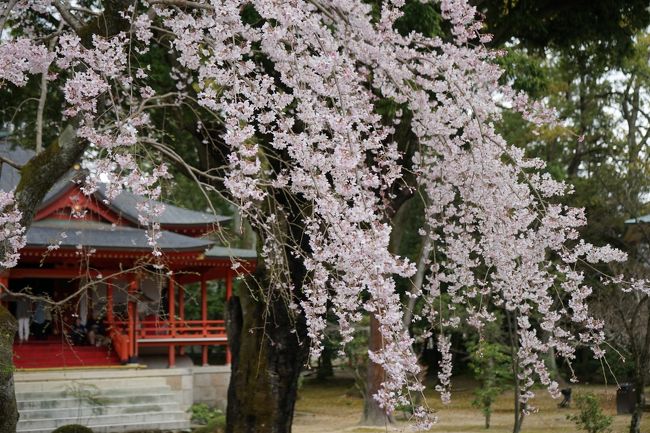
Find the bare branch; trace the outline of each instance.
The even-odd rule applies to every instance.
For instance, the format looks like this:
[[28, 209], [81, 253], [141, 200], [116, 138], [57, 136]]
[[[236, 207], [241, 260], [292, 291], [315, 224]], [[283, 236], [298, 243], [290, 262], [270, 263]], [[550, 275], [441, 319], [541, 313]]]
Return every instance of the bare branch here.
[[65, 22], [77, 33], [82, 29], [82, 25], [77, 19], [70, 11], [67, 6], [63, 4], [60, 0], [55, 0], [54, 5], [58, 11]]
[[14, 6], [17, 4], [18, 0], [10, 0], [9, 2], [5, 4], [5, 5], [0, 13], [0, 35], [1, 35], [4, 28], [4, 26], [9, 15]]
[[211, 5], [199, 3], [194, 1], [184, 0], [149, 0], [148, 3], [152, 5], [162, 5], [183, 7], [208, 10], [213, 11], [214, 9]]
[[[40, 153], [43, 148], [42, 142], [43, 128], [43, 117], [46, 99], [47, 97], [47, 79], [48, 71], [46, 70], [41, 77], [41, 91], [37, 108], [36, 127], [36, 153]], [[49, 40], [48, 48], [49, 52], [53, 50], [57, 40], [57, 36]], [[57, 32], [61, 31], [63, 27], [63, 23], [61, 23]]]
[[21, 170], [22, 169], [22, 165], [19, 164], [9, 158], [5, 157], [4, 155], [0, 155], [0, 165], [3, 163], [5, 163], [10, 166], [16, 168], [17, 170]]

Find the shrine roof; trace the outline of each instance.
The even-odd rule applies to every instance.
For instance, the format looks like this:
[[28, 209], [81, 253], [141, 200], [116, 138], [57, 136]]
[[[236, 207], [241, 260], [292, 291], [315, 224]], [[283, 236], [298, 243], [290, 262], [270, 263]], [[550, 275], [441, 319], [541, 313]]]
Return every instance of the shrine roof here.
[[[202, 226], [217, 225], [231, 219], [230, 217], [186, 209], [167, 203], [163, 203], [165, 207], [163, 212], [158, 218], [158, 222], [164, 226]], [[112, 200], [107, 200], [105, 185], [101, 187], [93, 194], [110, 209], [133, 224], [138, 226], [138, 217], [137, 204], [145, 199], [126, 190]], [[27, 163], [36, 154], [32, 151], [0, 140], [0, 154], [20, 165]], [[39, 208], [44, 207], [54, 201], [72, 186], [74, 179], [78, 174], [78, 170], [71, 170], [49, 190]], [[11, 191], [15, 189], [20, 180], [20, 171], [8, 164], [1, 164], [0, 173], [0, 190]]]
[[246, 249], [234, 248], [219, 246], [215, 246], [205, 251], [205, 258], [227, 258], [234, 257], [244, 259], [257, 259], [257, 254], [256, 250], [252, 249]]
[[[27, 247], [41, 247], [46, 248], [51, 245], [57, 245], [61, 248], [91, 248], [105, 250], [127, 250], [150, 251], [152, 247], [148, 242], [146, 230], [133, 227], [115, 225], [90, 221], [48, 219], [34, 222], [27, 231]], [[156, 244], [165, 252], [184, 251], [201, 251], [213, 245], [212, 241], [205, 239], [192, 237], [162, 230]]]
[[[168, 203], [164, 203], [165, 207], [161, 215], [158, 216], [158, 222], [163, 225], [203, 225], [218, 224], [232, 219], [229, 217], [202, 212], [187, 209], [172, 205]], [[124, 191], [114, 199], [108, 202], [109, 207], [135, 224], [138, 224], [138, 219], [137, 204], [146, 200], [142, 197], [138, 196], [128, 191]], [[105, 187], [100, 186], [96, 194], [103, 200], [107, 200]]]
[[[68, 250], [80, 248], [101, 250], [134, 251], [150, 254], [152, 248], [148, 241], [147, 231], [138, 224], [137, 204], [145, 199], [125, 190], [113, 200], [107, 200], [106, 186], [102, 186], [93, 193], [96, 201], [116, 215], [116, 220], [99, 218], [91, 219], [61, 218], [61, 214], [50, 214], [49, 206], [55, 206], [69, 195], [80, 193], [75, 180], [80, 174], [80, 170], [71, 170], [50, 189], [39, 207], [39, 211], [43, 210], [42, 216], [34, 221], [27, 232], [27, 248], [44, 249], [56, 244], [61, 249]], [[165, 209], [159, 218], [162, 229], [156, 243], [161, 250], [168, 253], [193, 251], [204, 253], [206, 258], [218, 260], [233, 258], [256, 259], [256, 251], [250, 250], [214, 246], [215, 242], [199, 235], [210, 233], [213, 227], [231, 218], [228, 217], [195, 211], [164, 203]], [[19, 165], [26, 164], [35, 153], [0, 139], [0, 154]], [[20, 171], [5, 162], [0, 167], [0, 190], [13, 191], [20, 181]]]

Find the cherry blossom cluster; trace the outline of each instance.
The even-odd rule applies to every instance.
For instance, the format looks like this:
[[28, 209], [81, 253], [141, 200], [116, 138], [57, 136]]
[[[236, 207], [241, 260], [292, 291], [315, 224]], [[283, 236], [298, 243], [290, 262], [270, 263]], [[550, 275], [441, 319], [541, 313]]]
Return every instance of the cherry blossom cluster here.
[[10, 192], [0, 191], [0, 208], [2, 211], [0, 214], [0, 243], [2, 244], [4, 256], [0, 258], [0, 267], [5, 269], [10, 268], [15, 266], [20, 256], [19, 251], [26, 245], [25, 230], [21, 225], [22, 214], [16, 209], [14, 195]]
[[54, 57], [45, 46], [36, 44], [31, 40], [27, 38], [20, 38], [15, 40], [3, 41], [0, 45], [0, 62], [3, 66], [0, 69], [0, 85], [2, 85], [2, 81], [6, 80], [17, 86], [22, 86], [27, 83], [27, 79], [30, 74], [40, 74], [47, 72], [48, 68]]

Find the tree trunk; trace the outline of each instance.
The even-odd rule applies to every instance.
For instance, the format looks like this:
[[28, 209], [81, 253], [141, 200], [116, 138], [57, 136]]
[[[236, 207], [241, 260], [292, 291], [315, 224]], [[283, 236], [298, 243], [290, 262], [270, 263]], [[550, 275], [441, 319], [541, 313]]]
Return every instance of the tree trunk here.
[[15, 433], [17, 424], [19, 417], [15, 396], [13, 373], [13, 353], [12, 355], [14, 335], [17, 329], [16, 321], [6, 308], [0, 305], [0, 433]]
[[323, 381], [329, 378], [334, 376], [333, 366], [332, 362], [332, 358], [335, 353], [334, 349], [331, 346], [328, 342], [323, 342], [323, 349], [320, 356], [319, 361], [317, 372], [316, 376], [318, 380]]
[[[228, 326], [229, 342], [232, 354], [231, 375], [228, 393], [226, 433], [290, 433], [291, 429], [301, 370], [307, 360], [309, 350], [304, 319], [302, 315], [295, 317], [286, 304], [286, 300], [281, 297], [264, 301], [264, 297], [253, 294], [244, 287], [238, 297], [231, 298], [228, 305]], [[256, 283], [248, 281], [251, 286]]]
[[[21, 225], [28, 230], [38, 207], [47, 193], [58, 180], [78, 161], [86, 147], [87, 143], [76, 139], [76, 132], [72, 126], [68, 126], [62, 132], [59, 139], [33, 158], [21, 168], [21, 177], [15, 193], [17, 207], [22, 213]], [[14, 387], [12, 356], [15, 327], [12, 316], [5, 308], [0, 306], [0, 433], [15, 433], [15, 426], [18, 418]], [[0, 244], [0, 258], [5, 256], [5, 247]], [[12, 334], [8, 338], [7, 333]]]
[[[361, 425], [384, 426], [395, 421], [392, 415], [387, 415], [373, 397], [380, 388], [385, 376], [383, 369], [369, 360], [367, 368], [366, 381], [366, 387], [364, 397], [364, 409]], [[407, 219], [412, 216], [408, 213], [410, 198], [394, 203], [391, 207], [395, 212], [391, 221], [392, 228], [389, 249], [391, 253], [400, 254], [399, 250], [406, 227]], [[382, 348], [382, 338], [377, 320], [371, 315], [368, 341], [369, 350], [376, 351]], [[409, 297], [409, 301], [404, 313], [404, 328], [408, 329], [411, 320], [414, 304]], [[416, 281], [412, 290], [419, 290], [422, 284], [424, 272], [424, 262], [420, 259]], [[422, 250], [428, 252], [428, 241], [423, 245]]]
[[519, 399], [520, 397], [520, 390], [519, 383], [518, 379], [515, 379], [516, 384], [515, 385], [515, 409], [514, 418], [513, 433], [520, 433], [521, 431], [524, 419], [524, 414], [522, 405]]
[[519, 366], [517, 354], [518, 341], [517, 320], [517, 313], [516, 311], [512, 313], [506, 310], [506, 315], [508, 326], [508, 332], [510, 340], [511, 348], [512, 367], [514, 380], [514, 416], [513, 433], [520, 433], [522, 427], [525, 414], [524, 413], [524, 408], [520, 400], [521, 389], [520, 382], [518, 375], [519, 371]]
[[[385, 426], [393, 421], [392, 416], [388, 416], [373, 397], [379, 389], [385, 377], [385, 373], [382, 367], [369, 360], [367, 368], [367, 377], [364, 404], [364, 410], [361, 424], [366, 425], [381, 426]], [[373, 315], [370, 316], [369, 350], [376, 351], [381, 349], [383, 345], [383, 341], [382, 336], [379, 330], [379, 323]]]
[[634, 411], [632, 415], [630, 426], [630, 433], [640, 433], [641, 422], [643, 414], [643, 410], [645, 405], [645, 394], [644, 396], [645, 381], [643, 377], [642, 378], [643, 373], [637, 373], [637, 378], [635, 381], [635, 406]]

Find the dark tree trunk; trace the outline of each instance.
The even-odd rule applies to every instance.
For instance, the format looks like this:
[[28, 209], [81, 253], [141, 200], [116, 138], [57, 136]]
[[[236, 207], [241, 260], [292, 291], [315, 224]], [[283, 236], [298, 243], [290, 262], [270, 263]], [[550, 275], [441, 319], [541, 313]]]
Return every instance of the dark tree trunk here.
[[228, 306], [228, 325], [229, 341], [232, 353], [231, 376], [228, 393], [226, 433], [290, 433], [291, 429], [301, 370], [307, 359], [309, 348], [307, 341], [304, 318], [293, 314], [282, 297], [266, 300], [244, 288], [238, 297], [233, 297]]
[[645, 385], [645, 381], [643, 377], [643, 373], [640, 373], [635, 381], [635, 406], [634, 411], [632, 415], [630, 426], [630, 433], [640, 433], [641, 422], [643, 414], [645, 403], [645, 396], [644, 391]]
[[[632, 352], [637, 354], [635, 361], [635, 375], [634, 379], [635, 391], [635, 406], [630, 425], [630, 433], [640, 433], [641, 421], [645, 405], [645, 385], [647, 381], [647, 374], [649, 366], [650, 350], [650, 311], [646, 310], [645, 335], [640, 351], [638, 349]], [[647, 305], [648, 298], [646, 296], [642, 302]], [[636, 336], [631, 335], [632, 339]]]
[[506, 315], [511, 348], [512, 368], [514, 380], [514, 416], [513, 433], [520, 433], [523, 423], [525, 415], [524, 409], [525, 409], [520, 400], [521, 388], [520, 380], [518, 376], [519, 372], [519, 366], [517, 354], [517, 348], [519, 345], [517, 326], [517, 311], [511, 313], [510, 311], [506, 310]]
[[320, 356], [319, 361], [318, 368], [316, 374], [317, 380], [323, 381], [334, 376], [333, 366], [332, 362], [332, 358], [335, 352], [331, 345], [326, 342], [323, 342], [323, 349]]
[[12, 351], [14, 336], [17, 329], [16, 322], [14, 318], [7, 309], [0, 305], [0, 433], [15, 433], [18, 420], [19, 417], [15, 397], [13, 374], [13, 356]]

